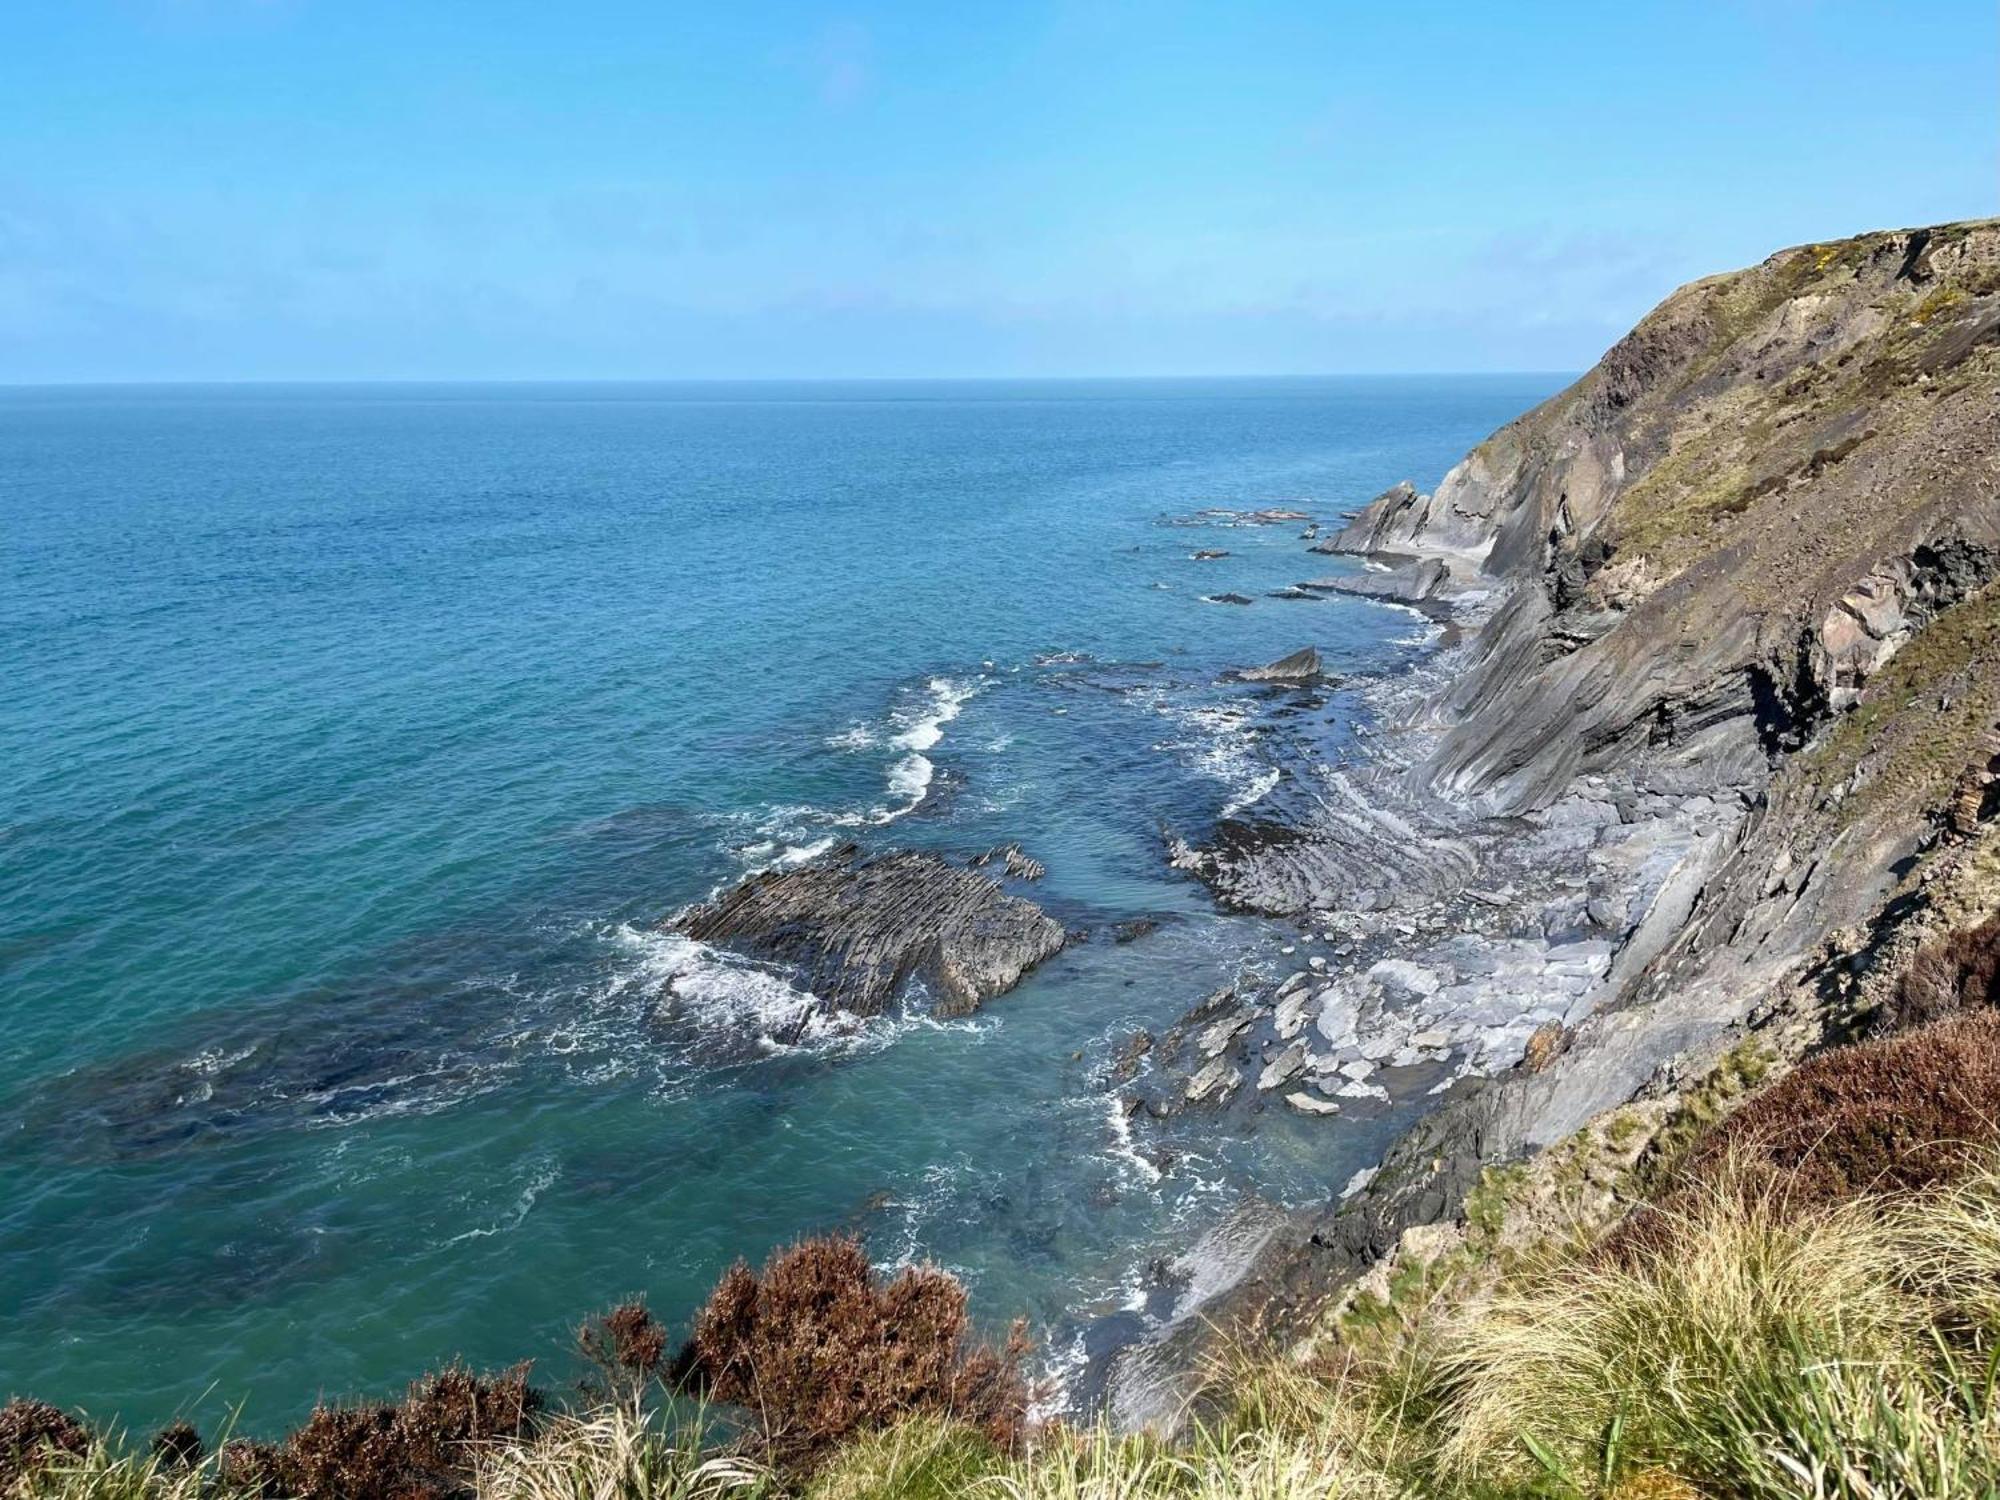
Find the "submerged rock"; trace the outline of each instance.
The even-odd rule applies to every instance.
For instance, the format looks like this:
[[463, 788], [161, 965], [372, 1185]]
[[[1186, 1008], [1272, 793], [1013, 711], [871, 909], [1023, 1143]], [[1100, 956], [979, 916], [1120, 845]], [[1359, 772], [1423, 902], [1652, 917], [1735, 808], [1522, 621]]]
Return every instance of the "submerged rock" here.
[[1234, 592], [1226, 592], [1218, 594], [1202, 596], [1203, 602], [1231, 604], [1238, 605], [1249, 605], [1253, 602], [1250, 597]]
[[1018, 843], [1010, 842], [980, 855], [970, 862], [973, 868], [984, 868], [997, 863], [1002, 866], [1007, 876], [1027, 881], [1040, 880], [1046, 873], [1046, 866], [1040, 861], [1026, 855]]
[[794, 967], [824, 1007], [865, 1016], [879, 1014], [895, 1003], [912, 980], [929, 987], [940, 1014], [963, 1014], [1016, 985], [1026, 972], [1064, 947], [1065, 929], [1031, 902], [1007, 893], [989, 876], [930, 853], [902, 851], [865, 859], [852, 843], [804, 865], [755, 875], [713, 902], [691, 909], [669, 925], [687, 936]]

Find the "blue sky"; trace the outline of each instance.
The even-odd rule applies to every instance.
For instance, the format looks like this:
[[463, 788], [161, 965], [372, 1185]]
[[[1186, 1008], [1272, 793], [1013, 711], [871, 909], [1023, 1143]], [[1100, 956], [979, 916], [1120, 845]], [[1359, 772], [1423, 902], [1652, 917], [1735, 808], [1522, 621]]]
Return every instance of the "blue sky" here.
[[1062, 0], [690, 4], [576, 0], [9, 0], [0, 10], [0, 381], [1185, 374], [1582, 368], [1673, 285], [1814, 238], [2000, 212], [2000, 7], [1990, 0], [1638, 0], [1634, 3]]

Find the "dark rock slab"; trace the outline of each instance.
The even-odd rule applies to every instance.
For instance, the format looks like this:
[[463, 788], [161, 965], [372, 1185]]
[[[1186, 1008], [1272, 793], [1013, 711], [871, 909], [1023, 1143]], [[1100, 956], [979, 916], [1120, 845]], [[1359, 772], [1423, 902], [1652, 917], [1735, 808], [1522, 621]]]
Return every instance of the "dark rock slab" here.
[[1016, 985], [1025, 973], [1064, 947], [1065, 930], [1032, 902], [1007, 893], [988, 875], [927, 852], [898, 851], [868, 859], [852, 843], [805, 865], [753, 876], [713, 902], [691, 909], [670, 925], [692, 938], [795, 967], [805, 985], [827, 1008], [865, 1016], [882, 1013], [898, 1001], [913, 980], [930, 988], [938, 1014], [961, 1015]]
[[1325, 676], [1317, 647], [1308, 646], [1266, 666], [1244, 669], [1235, 674], [1239, 680], [1248, 682], [1297, 684], [1317, 682]]
[[1351, 515], [1345, 526], [1307, 550], [1322, 554], [1366, 554], [1389, 549], [1407, 538], [1411, 531], [1411, 517], [1421, 515], [1427, 497], [1421, 495], [1407, 479], [1383, 492], [1361, 510]]
[[1218, 594], [1202, 596], [1204, 602], [1239, 605], [1250, 605], [1253, 601], [1247, 596], [1232, 591]]
[[1328, 577], [1304, 582], [1297, 586], [1310, 591], [1341, 594], [1416, 605], [1436, 598], [1449, 582], [1450, 572], [1442, 561], [1432, 558], [1411, 562], [1385, 570]]

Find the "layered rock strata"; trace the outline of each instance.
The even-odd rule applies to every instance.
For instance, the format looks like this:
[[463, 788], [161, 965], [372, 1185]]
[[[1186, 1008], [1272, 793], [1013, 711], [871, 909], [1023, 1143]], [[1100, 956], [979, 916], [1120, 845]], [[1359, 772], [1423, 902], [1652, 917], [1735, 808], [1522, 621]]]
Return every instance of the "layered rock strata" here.
[[1441, 1068], [1444, 1098], [1351, 1194], [1275, 1233], [1240, 1284], [1160, 1343], [1128, 1350], [1109, 1385], [1113, 1414], [1130, 1423], [1161, 1416], [1207, 1326], [1295, 1329], [1414, 1225], [1451, 1216], [1484, 1166], [1538, 1149], [1633, 1096], [1666, 1088], [1769, 1018], [1773, 994], [1832, 992], [1958, 841], [1986, 837], [2000, 760], [2000, 223], [1985, 221], [1804, 246], [1677, 291], [1576, 384], [1494, 435], [1426, 495], [1405, 484], [1380, 496], [1312, 550], [1371, 555], [1395, 573], [1424, 558], [1476, 630], [1413, 680], [1378, 693], [1378, 729], [1364, 754], [1289, 763], [1281, 786], [1204, 846], [1174, 852], [1231, 906], [1299, 917], [1334, 951], [1252, 1007], [1203, 1099], [1284, 1090], [1326, 1100], [1328, 1078], [1379, 1086], [1388, 1061]]
[[[912, 985], [922, 985], [936, 1014], [963, 1014], [1015, 986], [1028, 971], [1063, 948], [1065, 929], [1032, 902], [1009, 893], [985, 873], [927, 852], [903, 851], [866, 858], [851, 844], [793, 869], [755, 874], [711, 903], [690, 909], [669, 924], [683, 935], [788, 967], [827, 1011], [871, 1017], [904, 1000]], [[986, 858], [1023, 879], [1040, 875], [1041, 866], [1010, 845]]]

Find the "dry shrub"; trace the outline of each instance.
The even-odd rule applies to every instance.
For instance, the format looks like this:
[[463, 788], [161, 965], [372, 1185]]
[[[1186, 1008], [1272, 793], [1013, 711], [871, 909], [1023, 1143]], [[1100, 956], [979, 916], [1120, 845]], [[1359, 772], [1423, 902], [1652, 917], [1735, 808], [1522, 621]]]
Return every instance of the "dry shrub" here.
[[808, 1239], [773, 1255], [759, 1274], [740, 1262], [724, 1276], [699, 1316], [681, 1360], [682, 1371], [719, 1401], [742, 1407], [754, 1418], [773, 1457], [807, 1466], [850, 1434], [886, 1426], [905, 1416], [942, 1415], [977, 1428], [998, 1445], [1012, 1446], [1020, 1437], [1028, 1395], [1020, 1368], [1027, 1346], [1019, 1324], [1001, 1349], [970, 1343], [964, 1288], [952, 1277], [932, 1267], [910, 1268], [879, 1285], [859, 1242], [848, 1236]]
[[1838, 1048], [1811, 1059], [1742, 1107], [1695, 1148], [1688, 1169], [1698, 1179], [1712, 1179], [1731, 1159], [1760, 1168], [1797, 1204], [1827, 1202], [1866, 1193], [1906, 1193], [1937, 1185], [1960, 1175], [1977, 1152], [2000, 1136], [2000, 1012], [1982, 1010], [1922, 1027], [1899, 1036]]
[[1671, 1243], [1692, 1202], [1722, 1188], [1798, 1212], [1864, 1195], [1905, 1195], [1952, 1182], [1985, 1157], [2000, 1136], [2000, 1011], [1982, 1008], [1904, 1033], [1820, 1053], [1754, 1097], [1696, 1142], [1682, 1167], [1653, 1203], [1638, 1208], [1603, 1241], [1602, 1253], [1624, 1261], [1662, 1251]]
[[59, 1456], [81, 1457], [90, 1451], [94, 1441], [82, 1423], [48, 1403], [16, 1397], [0, 1407], [0, 1488], [7, 1488]]
[[2000, 1006], [2000, 911], [1978, 925], [1957, 931], [1920, 949], [1898, 983], [1894, 999], [1877, 1025], [1880, 1030], [1900, 1030], [1964, 1011]]
[[622, 1395], [636, 1396], [658, 1374], [667, 1351], [667, 1329], [652, 1316], [641, 1297], [617, 1305], [604, 1314], [586, 1320], [577, 1330], [578, 1350], [601, 1377], [602, 1394], [614, 1397]]
[[300, 1500], [438, 1500], [470, 1494], [470, 1478], [480, 1446], [525, 1436], [541, 1403], [541, 1395], [528, 1385], [525, 1363], [497, 1376], [481, 1377], [455, 1366], [413, 1383], [403, 1402], [320, 1407], [281, 1446], [236, 1442], [224, 1448], [221, 1465], [226, 1480], [268, 1495], [296, 1496]]
[[217, 1473], [227, 1492], [269, 1496], [282, 1495], [282, 1450], [274, 1445], [246, 1439], [233, 1439], [224, 1443], [217, 1455]]
[[205, 1452], [204, 1444], [197, 1429], [185, 1420], [172, 1423], [155, 1434], [150, 1444], [150, 1451], [163, 1468], [191, 1469], [200, 1464]]

